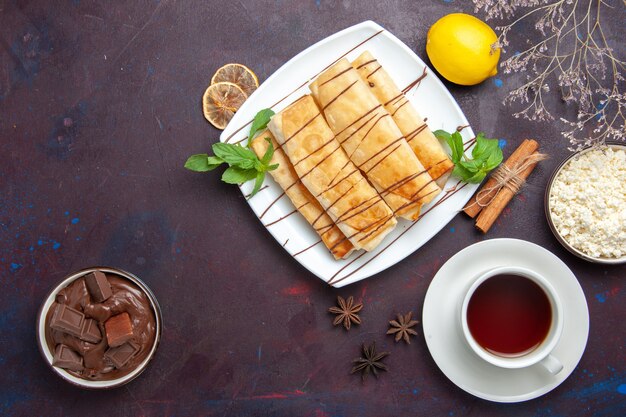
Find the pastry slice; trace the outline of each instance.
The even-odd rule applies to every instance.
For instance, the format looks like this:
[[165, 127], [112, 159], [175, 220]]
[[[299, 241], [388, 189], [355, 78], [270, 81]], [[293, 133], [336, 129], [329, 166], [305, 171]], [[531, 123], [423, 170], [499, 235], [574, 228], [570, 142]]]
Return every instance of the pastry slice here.
[[[349, 159], [321, 114], [313, 98], [307, 94], [273, 117], [268, 125], [276, 140], [289, 159], [298, 177], [356, 249], [364, 249], [371, 252], [397, 224], [393, 212], [363, 176], [360, 171]], [[313, 226], [317, 227], [317, 221], [313, 221]]]
[[416, 156], [390, 115], [379, 102], [355, 70], [346, 59], [342, 59], [318, 77], [310, 86], [315, 99], [337, 139], [351, 160], [366, 176], [397, 216], [415, 220], [419, 215], [421, 206], [431, 201], [441, 190], [433, 180]]
[[275, 150], [270, 164], [278, 164], [278, 168], [269, 172], [272, 177], [280, 186], [298, 211], [302, 214], [309, 224], [314, 224], [314, 228], [335, 259], [342, 259], [348, 257], [354, 247], [324, 210], [316, 199], [300, 181], [291, 163], [269, 131], [265, 130], [253, 139], [250, 146], [259, 158], [263, 157], [271, 142]]
[[443, 188], [454, 167], [447, 153], [439, 141], [433, 134], [426, 123], [404, 94], [397, 86], [387, 72], [368, 50], [359, 56], [352, 64], [371, 91], [391, 116], [422, 164], [439, 186]]

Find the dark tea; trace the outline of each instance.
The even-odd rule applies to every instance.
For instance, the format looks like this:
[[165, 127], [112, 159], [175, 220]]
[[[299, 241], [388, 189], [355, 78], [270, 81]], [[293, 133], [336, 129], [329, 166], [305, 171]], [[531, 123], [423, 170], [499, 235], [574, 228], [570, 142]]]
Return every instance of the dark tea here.
[[537, 347], [547, 337], [552, 321], [552, 311], [550, 301], [542, 288], [532, 280], [522, 276], [507, 274], [492, 276], [478, 286], [469, 301], [467, 311], [467, 321], [470, 332], [478, 344], [488, 351], [496, 355], [507, 357], [517, 357], [528, 353]]

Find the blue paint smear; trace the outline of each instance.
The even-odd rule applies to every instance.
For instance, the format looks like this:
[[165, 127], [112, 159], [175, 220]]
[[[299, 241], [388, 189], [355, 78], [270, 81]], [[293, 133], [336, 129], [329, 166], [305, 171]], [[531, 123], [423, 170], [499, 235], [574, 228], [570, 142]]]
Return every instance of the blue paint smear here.
[[12, 390], [4, 389], [0, 391], [0, 415], [10, 416], [16, 414], [14, 409], [15, 404], [25, 404], [33, 398], [29, 393], [20, 392], [24, 390], [14, 389]]
[[37, 245], [39, 245], [40, 246], [44, 244], [43, 240], [38, 240]]
[[499, 88], [503, 86], [503, 81], [499, 78], [494, 78], [493, 81], [495, 85], [495, 86]]
[[595, 297], [600, 303], [604, 303], [606, 300], [606, 295], [603, 293], [598, 293], [600, 294], [596, 294]]
[[60, 248], [61, 244], [57, 242], [54, 242], [53, 245], [53, 250], [56, 250]]
[[315, 2], [317, 7], [319, 8], [321, 4], [321, 0], [316, 0], [316, 2]]
[[65, 211], [64, 214], [65, 216], [69, 216], [70, 212], [69, 214], [69, 211]]
[[455, 227], [450, 227], [450, 232], [453, 233], [455, 232]]
[[605, 392], [613, 390], [615, 386], [615, 382], [612, 378], [597, 382], [591, 385], [585, 387], [581, 389], [575, 389], [565, 394], [565, 398], [575, 398], [578, 400], [583, 399], [587, 397], [597, 396]]
[[507, 140], [503, 138], [501, 138], [498, 140], [498, 144], [501, 149], [503, 149], [507, 144]]
[[72, 224], [78, 224], [80, 220], [77, 216], [75, 219], [74, 217], [71, 221]]
[[11, 272], [15, 272], [21, 268], [22, 268], [22, 265], [18, 263], [12, 262], [10, 265], [10, 270]]
[[620, 384], [617, 388], [617, 392], [621, 394], [626, 395], [626, 384]]
[[599, 111], [603, 110], [606, 104], [607, 103], [600, 103], [595, 107], [599, 110], [596, 114], [595, 118], [599, 121], [601, 119], [602, 113]]

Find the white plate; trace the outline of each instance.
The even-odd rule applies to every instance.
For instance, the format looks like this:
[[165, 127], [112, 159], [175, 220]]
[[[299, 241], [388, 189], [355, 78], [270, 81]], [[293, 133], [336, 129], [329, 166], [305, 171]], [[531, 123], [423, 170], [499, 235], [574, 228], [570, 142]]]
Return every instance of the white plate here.
[[[456, 180], [449, 180], [446, 191], [423, 209], [424, 217], [413, 223], [401, 219], [398, 225], [374, 251], [353, 253], [347, 260], [336, 261], [325, 247], [313, 229], [299, 213], [288, 215], [295, 210], [288, 198], [284, 196], [271, 205], [282, 193], [281, 188], [267, 174], [265, 182], [266, 188], [248, 201], [251, 207], [280, 245], [310, 271], [333, 286], [340, 287], [364, 279], [397, 263], [418, 249], [445, 226], [467, 202], [476, 189], [476, 185], [461, 185], [455, 189]], [[374, 22], [367, 21], [337, 33], [311, 46], [286, 63], [261, 85], [247, 100], [221, 135], [220, 141], [232, 143], [242, 141], [247, 137], [251, 120], [260, 109], [271, 107], [277, 113], [301, 96], [309, 93], [308, 84], [329, 66], [345, 55], [350, 61], [368, 49], [385, 67], [400, 88], [405, 87], [422, 75], [426, 67], [423, 61], [401, 41]], [[406, 94], [423, 117], [427, 117], [430, 128], [451, 131], [468, 123], [460, 108], [447, 90], [431, 70], [427, 69], [427, 75], [417, 87]], [[461, 132], [466, 141], [475, 136], [468, 126]], [[253, 184], [249, 182], [241, 187], [243, 195], [247, 195], [251, 192]], [[287, 215], [285, 219], [273, 224], [269, 224]], [[428, 211], [436, 205], [436, 209]]]
[[[542, 247], [529, 242], [513, 239], [493, 239], [478, 243], [466, 248], [455, 255], [444, 264], [432, 280], [425, 298], [422, 317], [425, 340], [433, 358], [444, 374], [455, 384], [469, 393], [484, 399], [497, 402], [517, 402], [529, 400], [545, 394], [558, 386], [572, 373], [580, 360], [586, 346], [589, 329], [589, 315], [584, 293], [572, 271], [556, 256]], [[460, 328], [460, 309], [463, 296], [475, 277], [486, 270], [502, 266], [518, 266], [534, 270], [549, 280], [562, 300], [568, 300], [563, 304], [564, 322], [562, 336], [553, 353], [563, 364], [563, 370], [555, 376], [549, 373], [539, 364], [523, 369], [503, 369], [490, 364], [479, 358], [466, 343]]]

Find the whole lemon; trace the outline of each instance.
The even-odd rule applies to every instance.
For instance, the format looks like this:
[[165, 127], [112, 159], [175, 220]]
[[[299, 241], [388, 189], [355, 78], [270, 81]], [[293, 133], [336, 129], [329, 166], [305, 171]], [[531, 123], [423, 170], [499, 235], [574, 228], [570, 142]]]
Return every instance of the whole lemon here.
[[500, 48], [497, 42], [498, 38], [493, 30], [486, 23], [471, 15], [460, 13], [455, 13], [444, 16], [432, 25], [427, 35], [426, 51], [430, 60], [439, 73], [448, 80], [454, 83], [462, 85], [475, 85], [496, 74], [500, 53]]

